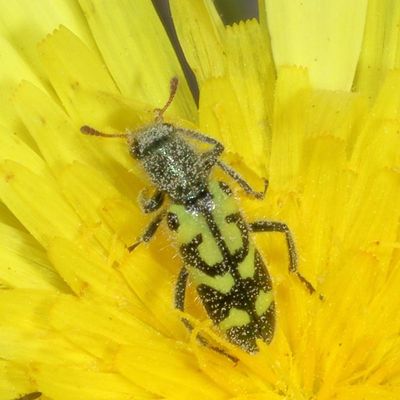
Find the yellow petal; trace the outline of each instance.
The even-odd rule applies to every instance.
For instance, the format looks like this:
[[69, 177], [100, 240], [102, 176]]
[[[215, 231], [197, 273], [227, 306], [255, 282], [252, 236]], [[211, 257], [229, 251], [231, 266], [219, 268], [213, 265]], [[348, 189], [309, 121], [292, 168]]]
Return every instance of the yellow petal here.
[[201, 86], [206, 79], [220, 77], [224, 72], [224, 58], [223, 51], [224, 29], [222, 22], [219, 17], [211, 0], [203, 0], [192, 2], [171, 0], [170, 5], [180, 44], [184, 51], [185, 55]]
[[1, 398], [8, 399], [14, 399], [19, 397], [24, 394], [33, 392], [37, 390], [37, 385], [30, 380], [29, 374], [27, 370], [27, 366], [19, 363], [12, 362], [2, 359], [0, 362], [0, 394]]
[[0, 196], [2, 200], [30, 232], [42, 245], [46, 247], [53, 236], [60, 236], [74, 238], [78, 235], [80, 223], [79, 219], [72, 209], [60, 193], [54, 181], [38, 176], [22, 166], [12, 161], [2, 161], [0, 168]]
[[[29, 135], [27, 135], [11, 100], [13, 94], [16, 86], [17, 86], [22, 78], [25, 78], [41, 86], [40, 82], [33, 72], [28, 62], [22, 59], [18, 53], [4, 38], [0, 36], [0, 51], [2, 55], [2, 62], [0, 66], [0, 71], [2, 78], [0, 85], [0, 103], [2, 106], [2, 111], [0, 115], [1, 125], [7, 128], [7, 130], [17, 132], [26, 139]], [[32, 138], [28, 138], [28, 143], [32, 142]]]
[[15, 216], [4, 204], [4, 203], [0, 202], [0, 222], [10, 227], [12, 227], [25, 232], [24, 228], [20, 222]]
[[207, 79], [203, 84], [201, 94], [199, 108], [199, 125], [201, 131], [212, 136], [221, 141], [228, 150], [243, 154], [244, 158], [249, 159], [250, 155], [246, 148], [243, 148], [242, 143], [243, 134], [246, 130], [246, 127], [243, 114], [231, 83], [226, 77], [221, 78]]
[[[161, 358], [162, 354], [156, 352], [161, 348], [168, 352], [175, 353], [173, 342], [162, 337], [155, 331], [139, 321], [131, 312], [104, 304], [78, 300], [70, 296], [65, 296], [56, 303], [51, 315], [51, 323], [58, 331], [62, 331], [70, 338], [71, 342], [84, 349], [98, 360], [98, 369], [117, 371], [135, 385], [137, 384], [151, 392], [158, 386], [153, 381], [140, 380], [132, 371], [126, 372], [135, 357], [125, 360], [121, 360], [120, 353], [130, 352], [132, 347], [136, 349], [148, 346], [156, 354], [160, 356], [156, 364], [151, 358], [143, 357], [140, 362], [134, 362], [135, 368], [139, 369], [146, 368], [158, 370], [160, 366], [163, 371], [166, 364]], [[136, 356], [140, 356], [140, 352], [135, 351]], [[132, 393], [143, 394], [136, 390]]]
[[[27, 82], [23, 82], [19, 87], [15, 95], [15, 105], [23, 120], [27, 128], [34, 138], [43, 156], [53, 170], [60, 170], [64, 165], [77, 159], [88, 160], [95, 158], [94, 151], [88, 145], [84, 145], [83, 135], [79, 134], [78, 128], [73, 126], [72, 124], [59, 107], [47, 95], [31, 84]], [[60, 139], [55, 141], [53, 135], [57, 135]]]
[[124, 377], [117, 373], [109, 371], [99, 371], [92, 368], [85, 370], [73, 365], [63, 366], [65, 365], [57, 366], [43, 364], [37, 367], [35, 378], [43, 393], [47, 398], [58, 399], [68, 398], [76, 400], [85, 400], [89, 399], [104, 400], [129, 400], [133, 399], [144, 400], [150, 400], [154, 398], [144, 390], [129, 381]]
[[[110, 371], [110, 365], [103, 363], [101, 359], [105, 354], [96, 353], [97, 349], [94, 338], [102, 339], [101, 343], [107, 346], [101, 350], [108, 352], [112, 350], [112, 341], [116, 339], [123, 343], [128, 339], [143, 334], [138, 325], [132, 326], [130, 313], [125, 315], [126, 324], [121, 322], [121, 316], [113, 312], [108, 314], [105, 306], [98, 308], [93, 304], [88, 307], [88, 303], [84, 304], [71, 296], [56, 296], [44, 291], [0, 291], [0, 312], [8, 320], [3, 322], [0, 338], [0, 346], [5, 357], [9, 360], [15, 360], [15, 364], [6, 364], [0, 371], [1, 381], [6, 383], [4, 392], [14, 386], [19, 394], [30, 392], [39, 388], [45, 394], [54, 398], [68, 396], [78, 399], [84, 399], [86, 395], [107, 399], [131, 398], [137, 394], [139, 398], [147, 398], [146, 393], [134, 384], [129, 382], [116, 371]], [[89, 341], [88, 330], [93, 336]], [[90, 353], [95, 353], [97, 357], [91, 356]], [[4, 390], [0, 384], [0, 393]], [[17, 369], [14, 365], [19, 366], [21, 371]], [[66, 332], [69, 338], [65, 339]], [[6, 350], [3, 346], [9, 346]]]
[[[125, 347], [120, 350], [116, 356], [116, 362], [117, 366], [125, 376], [132, 380], [140, 382], [140, 385], [147, 388], [150, 392], [157, 396], [185, 400], [191, 397], [195, 398], [214, 399], [222, 398], [224, 394], [223, 390], [219, 388], [203, 374], [198, 369], [197, 365], [192, 356], [182, 349], [171, 348], [171, 344], [164, 339], [160, 338], [157, 342], [151, 342], [143, 341], [140, 354], [135, 347]], [[169, 367], [157, 368], [153, 368], [156, 364]]]
[[357, 73], [355, 83], [355, 90], [360, 91], [364, 93], [371, 98], [375, 96], [386, 75], [387, 71], [400, 67], [399, 50], [399, 28], [398, 23], [400, 16], [400, 3], [395, 1], [387, 0], [369, 0], [366, 18], [366, 23], [362, 49], [357, 69]]
[[52, 241], [49, 248], [49, 258], [59, 273], [77, 295], [81, 297], [92, 299], [99, 299], [104, 303], [110, 303], [119, 309], [119, 307], [131, 311], [133, 315], [143, 315], [143, 307], [141, 303], [122, 279], [117, 270], [108, 267], [107, 262], [107, 258], [99, 256], [92, 250], [88, 251], [86, 247], [63, 239], [57, 238]]
[[349, 5], [348, 0], [337, 0], [333, 2], [329, 0], [306, 0], [302, 1], [282, 0], [271, 0], [266, 3], [266, 9], [271, 38], [274, 57], [277, 67], [285, 65], [292, 65], [308, 68], [312, 85], [317, 88], [336, 90], [350, 90], [352, 85], [362, 43], [367, 5], [367, 0], [358, 0]]
[[[221, 138], [228, 151], [235, 151], [245, 159], [250, 168], [262, 176], [266, 176], [271, 135], [270, 130], [272, 115], [273, 91], [275, 82], [275, 73], [269, 48], [265, 43], [266, 35], [257, 21], [253, 20], [226, 28], [224, 45], [225, 65], [225, 71], [223, 77], [206, 80], [202, 83], [199, 109], [201, 129]], [[245, 136], [249, 146], [243, 147], [243, 140]], [[260, 53], [266, 55], [260, 58]]]
[[363, 128], [359, 134], [352, 156], [351, 163], [351, 167], [355, 169], [361, 169], [366, 176], [373, 174], [377, 168], [395, 168], [399, 165], [400, 159], [400, 155], [397, 150], [400, 145], [400, 137], [398, 133], [398, 121], [400, 117], [400, 93], [398, 89], [400, 88], [400, 71], [399, 70], [389, 72], [382, 85], [371, 110], [364, 122]]
[[162, 106], [168, 97], [169, 82], [172, 77], [176, 75], [180, 78], [180, 89], [172, 105], [170, 110], [179, 110], [181, 115], [190, 120], [196, 120], [195, 105], [183, 76], [182, 71], [171, 44], [151, 2], [144, 0], [138, 0], [133, 3], [127, 0], [120, 1], [117, 6], [113, 3], [106, 0], [97, 1], [87, 0], [80, 0], [80, 4], [85, 14], [94, 37], [107, 66], [113, 78], [122, 94], [158, 107]]
[[7, 17], [2, 19], [0, 26], [1, 36], [7, 38], [9, 42], [29, 64], [38, 77], [46, 79], [37, 56], [36, 44], [48, 33], [55, 29], [58, 25], [63, 24], [69, 27], [94, 49], [96, 48], [82, 12], [76, 2], [72, 0], [42, 0], [39, 9], [35, 3], [28, 0], [22, 0], [17, 2], [2, 2], [0, 5], [0, 14]]
[[[39, 46], [39, 53], [48, 77], [63, 105], [69, 114], [73, 119], [81, 121], [89, 115], [96, 112], [96, 105], [92, 103], [93, 92], [100, 91], [106, 92], [110, 95], [116, 95], [119, 93], [110, 75], [98, 54], [89, 48], [74, 34], [69, 30], [62, 26], [44, 39]], [[82, 92], [88, 94], [83, 97]], [[97, 110], [98, 113], [104, 110]]]
[[10, 135], [10, 129], [2, 126], [0, 128], [1, 132], [0, 137], [0, 153], [1, 159], [13, 160], [28, 168], [37, 174], [50, 178], [50, 172], [43, 159], [17, 135]]
[[53, 306], [47, 322], [51, 327], [60, 332], [64, 332], [71, 337], [71, 343], [75, 343], [80, 347], [87, 347], [87, 352], [98, 358], [100, 363], [102, 358], [109, 356], [108, 352], [113, 351], [120, 345], [138, 343], [142, 335], [146, 335], [146, 339], [157, 333], [141, 322], [127, 310], [119, 309], [112, 305], [94, 301], [88, 298], [78, 298], [75, 296], [59, 296]]
[[[106, 180], [99, 172], [88, 166], [76, 162], [64, 169], [60, 177], [60, 184], [64, 194], [67, 199], [76, 212], [92, 231], [92, 235], [104, 250], [109, 251], [115, 232], [109, 224], [101, 217], [109, 211], [104, 208], [112, 201], [125, 200], [111, 183]], [[135, 222], [141, 216], [141, 212], [136, 205], [135, 215], [128, 218], [128, 212], [124, 212], [124, 217], [127, 218], [124, 222], [125, 226], [119, 229], [130, 229], [134, 239], [139, 235], [139, 231]], [[138, 184], [132, 184], [132, 192], [136, 201], [138, 188]], [[129, 211], [135, 206], [131, 202]]]
[[0, 73], [2, 77], [0, 95], [0, 101], [2, 108], [1, 119], [6, 126], [16, 129], [20, 124], [10, 103], [10, 98], [15, 87], [23, 78], [37, 85], [50, 89], [46, 75], [37, 55], [37, 43], [49, 32], [56, 28], [59, 24], [63, 23], [72, 29], [95, 50], [95, 45], [81, 11], [74, 0], [44, 0], [40, 2], [40, 7], [28, 0], [22, 0], [17, 2], [0, 2], [0, 15], [7, 16], [0, 21], [0, 51], [2, 55], [2, 61], [0, 67]]
[[337, 234], [334, 229], [326, 229], [326, 221], [332, 218], [333, 221], [340, 221], [344, 206], [343, 195], [344, 187], [340, 187], [340, 183], [346, 182], [342, 177], [346, 164], [345, 142], [331, 136], [321, 136], [310, 140], [305, 143], [305, 156], [302, 165], [302, 171], [305, 176], [305, 186], [302, 198], [307, 206], [303, 211], [302, 221], [304, 230], [304, 234], [297, 238], [299, 249], [303, 259], [300, 265], [302, 272], [310, 279], [318, 275], [319, 270], [310, 270], [310, 266], [318, 267], [328, 262], [332, 249], [332, 242]]
[[301, 157], [300, 152], [295, 150], [302, 148], [306, 128], [304, 117], [310, 89], [310, 85], [308, 80], [308, 76], [305, 70], [293, 68], [283, 68], [278, 71], [278, 79], [276, 85], [273, 126], [274, 132], [271, 145], [270, 176], [270, 180], [276, 190], [284, 190], [289, 187], [294, 188], [294, 181], [297, 181], [296, 177], [300, 174], [299, 170]]
[[0, 253], [0, 264], [4, 266], [1, 272], [0, 281], [0, 285], [4, 288], [32, 288], [68, 292], [70, 291], [54, 270], [53, 266], [49, 262], [44, 252], [33, 239], [31, 236], [24, 232], [8, 226], [4, 224], [0, 224], [0, 238], [2, 245], [2, 250]]
[[0, 346], [4, 359], [13, 360], [20, 363], [25, 363], [28, 368], [33, 359], [40, 362], [56, 365], [62, 362], [88, 367], [94, 360], [89, 355], [72, 344], [49, 325], [49, 316], [54, 305], [61, 298], [68, 295], [56, 295], [53, 291], [25, 290], [6, 290], [0, 291], [0, 309], [4, 319], [0, 336]]
[[[14, 98], [15, 105], [27, 127], [34, 138], [43, 156], [52, 170], [57, 174], [61, 174], [64, 166], [78, 160], [95, 166], [113, 181], [123, 184], [124, 189], [131, 193], [130, 186], [122, 178], [128, 175], [127, 170], [137, 170], [137, 166], [129, 155], [126, 143], [122, 141], [108, 141], [82, 135], [79, 130], [80, 126], [76, 126], [55, 102], [33, 85], [23, 82], [19, 87]], [[17, 157], [19, 162], [25, 163], [22, 151]]]
[[311, 105], [308, 110], [307, 125], [307, 137], [319, 136], [321, 134], [332, 135], [346, 141], [348, 150], [352, 149], [356, 138], [359, 134], [359, 129], [367, 112], [367, 102], [365, 98], [356, 93], [339, 91], [316, 90], [312, 92], [309, 100]]
[[383, 386], [378, 384], [366, 384], [365, 383], [361, 384], [349, 385], [342, 388], [340, 386], [337, 395], [342, 400], [351, 400], [355, 399], [372, 400], [396, 400], [399, 394], [397, 385], [391, 388], [387, 384], [384, 388]]
[[[346, 241], [346, 247], [351, 248], [357, 248], [361, 246], [366, 249], [370, 248], [374, 248], [374, 253], [377, 257], [382, 251], [382, 257], [388, 257], [387, 261], [390, 261], [391, 253], [381, 246], [381, 242], [386, 243], [391, 243], [396, 241], [398, 228], [397, 221], [400, 211], [397, 206], [400, 195], [400, 176], [398, 171], [385, 169], [377, 170], [374, 174], [367, 176], [361, 176], [359, 180], [353, 187], [343, 217], [343, 223], [339, 228], [344, 237]], [[382, 227], [382, 221], [386, 222]], [[344, 232], [341, 231], [342, 225]]]
[[[175, 263], [169, 261], [168, 266], [175, 264], [175, 277], [168, 271], [167, 266], [157, 260], [149, 251], [148, 245], [142, 244], [125, 260], [121, 264], [120, 269], [127, 282], [142, 303], [149, 306], [148, 311], [154, 318], [158, 322], [157, 329], [165, 333], [165, 335], [186, 338], [186, 331], [176, 312], [174, 312], [173, 303], [174, 290], [178, 273], [178, 267], [180, 260]], [[151, 286], [154, 290], [148, 291]]]

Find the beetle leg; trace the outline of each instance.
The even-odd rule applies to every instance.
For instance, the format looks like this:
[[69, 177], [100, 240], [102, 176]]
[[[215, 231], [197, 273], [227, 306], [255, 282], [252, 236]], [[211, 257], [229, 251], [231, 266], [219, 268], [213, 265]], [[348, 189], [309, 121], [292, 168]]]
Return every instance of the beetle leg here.
[[218, 145], [222, 147], [223, 150], [223, 145], [217, 140], [200, 132], [193, 130], [181, 128], [179, 132], [188, 137], [192, 139], [194, 139], [207, 144]]
[[218, 164], [218, 158], [222, 153], [224, 149], [223, 145], [221, 143], [217, 142], [214, 147], [210, 150], [206, 152], [201, 155], [201, 158], [203, 165], [204, 170], [210, 170], [217, 162]]
[[309, 281], [300, 274], [297, 268], [297, 255], [295, 243], [291, 232], [287, 224], [281, 222], [275, 221], [261, 220], [263, 221], [257, 221], [249, 224], [249, 227], [252, 232], [280, 232], [285, 234], [287, 244], [289, 253], [289, 272], [295, 273], [298, 278], [305, 286], [310, 293], [314, 293], [315, 289]]
[[180, 132], [187, 137], [194, 139], [207, 144], [213, 145], [212, 149], [203, 153], [201, 156], [203, 164], [204, 170], [211, 169], [217, 162], [217, 160], [224, 150], [224, 146], [220, 142], [213, 138], [203, 134], [197, 131], [185, 129], [181, 129]]
[[[186, 289], [188, 276], [188, 272], [186, 268], [182, 267], [179, 274], [176, 284], [175, 289], [175, 296], [174, 300], [175, 306], [178, 310], [184, 311], [184, 305], [186, 294]], [[185, 326], [189, 331], [193, 331], [193, 327], [192, 325], [187, 319], [183, 318], [182, 317], [182, 321]]]
[[[176, 308], [183, 312], [185, 308], [186, 289], [188, 277], [188, 272], [186, 268], [182, 267], [179, 274], [176, 284], [175, 289], [175, 298], [174, 300]], [[181, 318], [182, 322], [191, 333], [193, 330], [193, 325], [185, 318]], [[199, 334], [197, 338], [202, 345], [208, 346], [208, 341]]]
[[[183, 266], [179, 274], [175, 288], [175, 307], [181, 311], [184, 311], [184, 305], [186, 294], [186, 290], [188, 275], [188, 270]], [[215, 351], [227, 357], [235, 363], [239, 362], [237, 358], [232, 356], [223, 350], [215, 346], [210, 345], [207, 339], [200, 335], [197, 335], [197, 339], [201, 345], [206, 346]], [[181, 319], [187, 329], [191, 332], [193, 331], [193, 325], [185, 318]]]
[[141, 207], [145, 213], [151, 213], [157, 210], [162, 206], [165, 196], [164, 192], [157, 190], [156, 190], [154, 194], [149, 198], [145, 197], [144, 191], [141, 191], [139, 196], [139, 200]]
[[224, 150], [223, 146], [220, 142], [213, 138], [203, 134], [197, 131], [192, 130], [182, 129], [180, 132], [186, 136], [193, 139], [197, 140], [201, 142], [214, 145], [213, 149], [203, 154], [202, 158], [206, 161], [206, 167], [212, 168], [211, 167], [216, 164], [228, 175], [237, 182], [242, 189], [248, 194], [253, 196], [258, 199], [263, 199], [267, 190], [268, 184], [268, 180], [264, 179], [264, 189], [262, 192], [258, 192], [251, 188], [251, 187], [241, 176], [241, 175], [232, 168], [221, 161], [218, 158]]
[[159, 226], [166, 214], [166, 210], [163, 210], [154, 218], [148, 226], [143, 235], [132, 245], [128, 247], [128, 251], [130, 252], [134, 250], [140, 243], [150, 241], [150, 240], [156, 232]]
[[261, 200], [264, 199], [268, 186], [268, 180], [264, 179], [264, 190], [260, 192], [255, 191], [245, 180], [242, 176], [231, 167], [219, 160], [217, 160], [216, 163], [222, 170], [234, 180], [235, 180], [242, 189], [248, 194], [256, 198]]

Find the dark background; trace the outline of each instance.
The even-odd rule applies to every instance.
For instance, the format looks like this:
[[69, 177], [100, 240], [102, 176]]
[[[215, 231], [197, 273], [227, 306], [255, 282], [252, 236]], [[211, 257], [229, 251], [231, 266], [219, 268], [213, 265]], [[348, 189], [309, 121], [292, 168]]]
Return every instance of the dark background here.
[[[164, 25], [181, 63], [185, 75], [197, 104], [198, 102], [199, 93], [197, 83], [193, 73], [187, 63], [178, 41], [171, 16], [168, 0], [152, 0], [153, 3]], [[258, 18], [258, 11], [257, 0], [214, 0], [214, 3], [220, 15], [223, 22], [228, 25], [238, 21], [253, 18]]]

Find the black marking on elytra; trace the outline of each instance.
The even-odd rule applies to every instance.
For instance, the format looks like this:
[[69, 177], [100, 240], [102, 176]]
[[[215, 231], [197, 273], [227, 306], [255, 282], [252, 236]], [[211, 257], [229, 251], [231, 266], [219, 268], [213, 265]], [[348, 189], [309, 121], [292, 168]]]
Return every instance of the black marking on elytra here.
[[229, 186], [229, 185], [222, 181], [219, 181], [218, 183], [220, 188], [226, 195], [231, 196], [234, 194]]
[[230, 272], [235, 278], [240, 278], [238, 270], [239, 263], [243, 261], [247, 255], [249, 250], [249, 231], [245, 222], [240, 213], [231, 214], [225, 218], [228, 223], [236, 223], [242, 239], [242, 246], [233, 254], [231, 254], [224, 238], [214, 219], [212, 214], [203, 210], [204, 217], [222, 256], [222, 261], [212, 265], [208, 264], [201, 258], [198, 247], [204, 241], [201, 233], [197, 234], [189, 243], [185, 243], [181, 245], [180, 250], [182, 256], [186, 264], [196, 268], [212, 277]]
[[244, 311], [248, 313], [250, 317], [250, 323], [242, 326], [229, 328], [227, 332], [230, 341], [250, 352], [257, 352], [256, 339], [262, 339], [268, 342], [273, 338], [275, 320], [273, 303], [263, 315], [258, 316], [255, 309], [255, 304], [259, 294], [262, 291], [267, 292], [272, 290], [272, 283], [259, 252], [255, 250], [254, 262], [255, 270], [255, 275], [251, 278], [242, 278], [235, 275], [235, 283], [232, 289], [226, 294], [220, 292], [206, 285], [202, 284], [197, 287], [197, 291], [208, 314], [212, 320], [217, 325], [230, 315], [228, 314], [233, 307]]
[[229, 328], [226, 333], [230, 341], [231, 342], [241, 347], [249, 353], [256, 353], [258, 350], [256, 339], [261, 339], [268, 343], [270, 343], [274, 334], [275, 322], [275, 305], [273, 301], [267, 311], [262, 315], [251, 319], [250, 323], [245, 325]]
[[221, 232], [211, 212], [207, 211], [206, 210], [203, 214], [209, 229], [224, 259], [228, 259], [230, 258], [230, 254], [229, 249]]
[[177, 231], [179, 228], [180, 224], [178, 216], [174, 213], [170, 212], [168, 212], [167, 217], [167, 224], [170, 230], [173, 231]]
[[255, 249], [255, 259], [254, 263], [255, 269], [255, 280], [256, 278], [258, 286], [261, 288], [265, 291], [271, 291], [272, 289], [272, 282], [269, 274], [262, 257], [257, 249]]
[[255, 251], [254, 260], [255, 272], [253, 277], [249, 278], [242, 278], [239, 276], [235, 276], [235, 284], [228, 294], [224, 294], [204, 284], [198, 286], [197, 290], [207, 311], [210, 315], [215, 323], [218, 324], [227, 317], [231, 308], [234, 307], [248, 312], [250, 316], [257, 317], [255, 313], [255, 304], [260, 290], [269, 291], [272, 289], [272, 285], [271, 280], [260, 255], [256, 249]]

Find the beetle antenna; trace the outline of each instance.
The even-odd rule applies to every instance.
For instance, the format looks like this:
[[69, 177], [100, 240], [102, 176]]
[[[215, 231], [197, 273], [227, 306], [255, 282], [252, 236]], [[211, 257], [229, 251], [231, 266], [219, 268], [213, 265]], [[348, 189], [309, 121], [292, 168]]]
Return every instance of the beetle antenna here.
[[161, 108], [156, 108], [154, 111], [156, 115], [155, 120], [155, 122], [162, 122], [163, 120], [163, 115], [164, 113], [168, 108], [172, 102], [177, 91], [178, 83], [178, 77], [174, 76], [170, 81], [170, 90], [169, 97], [167, 101], [164, 106], [160, 109]]
[[85, 125], [80, 128], [81, 133], [88, 135], [103, 137], [112, 138], [126, 138], [130, 135], [121, 133], [117, 134], [109, 134], [101, 132], [89, 126]]

